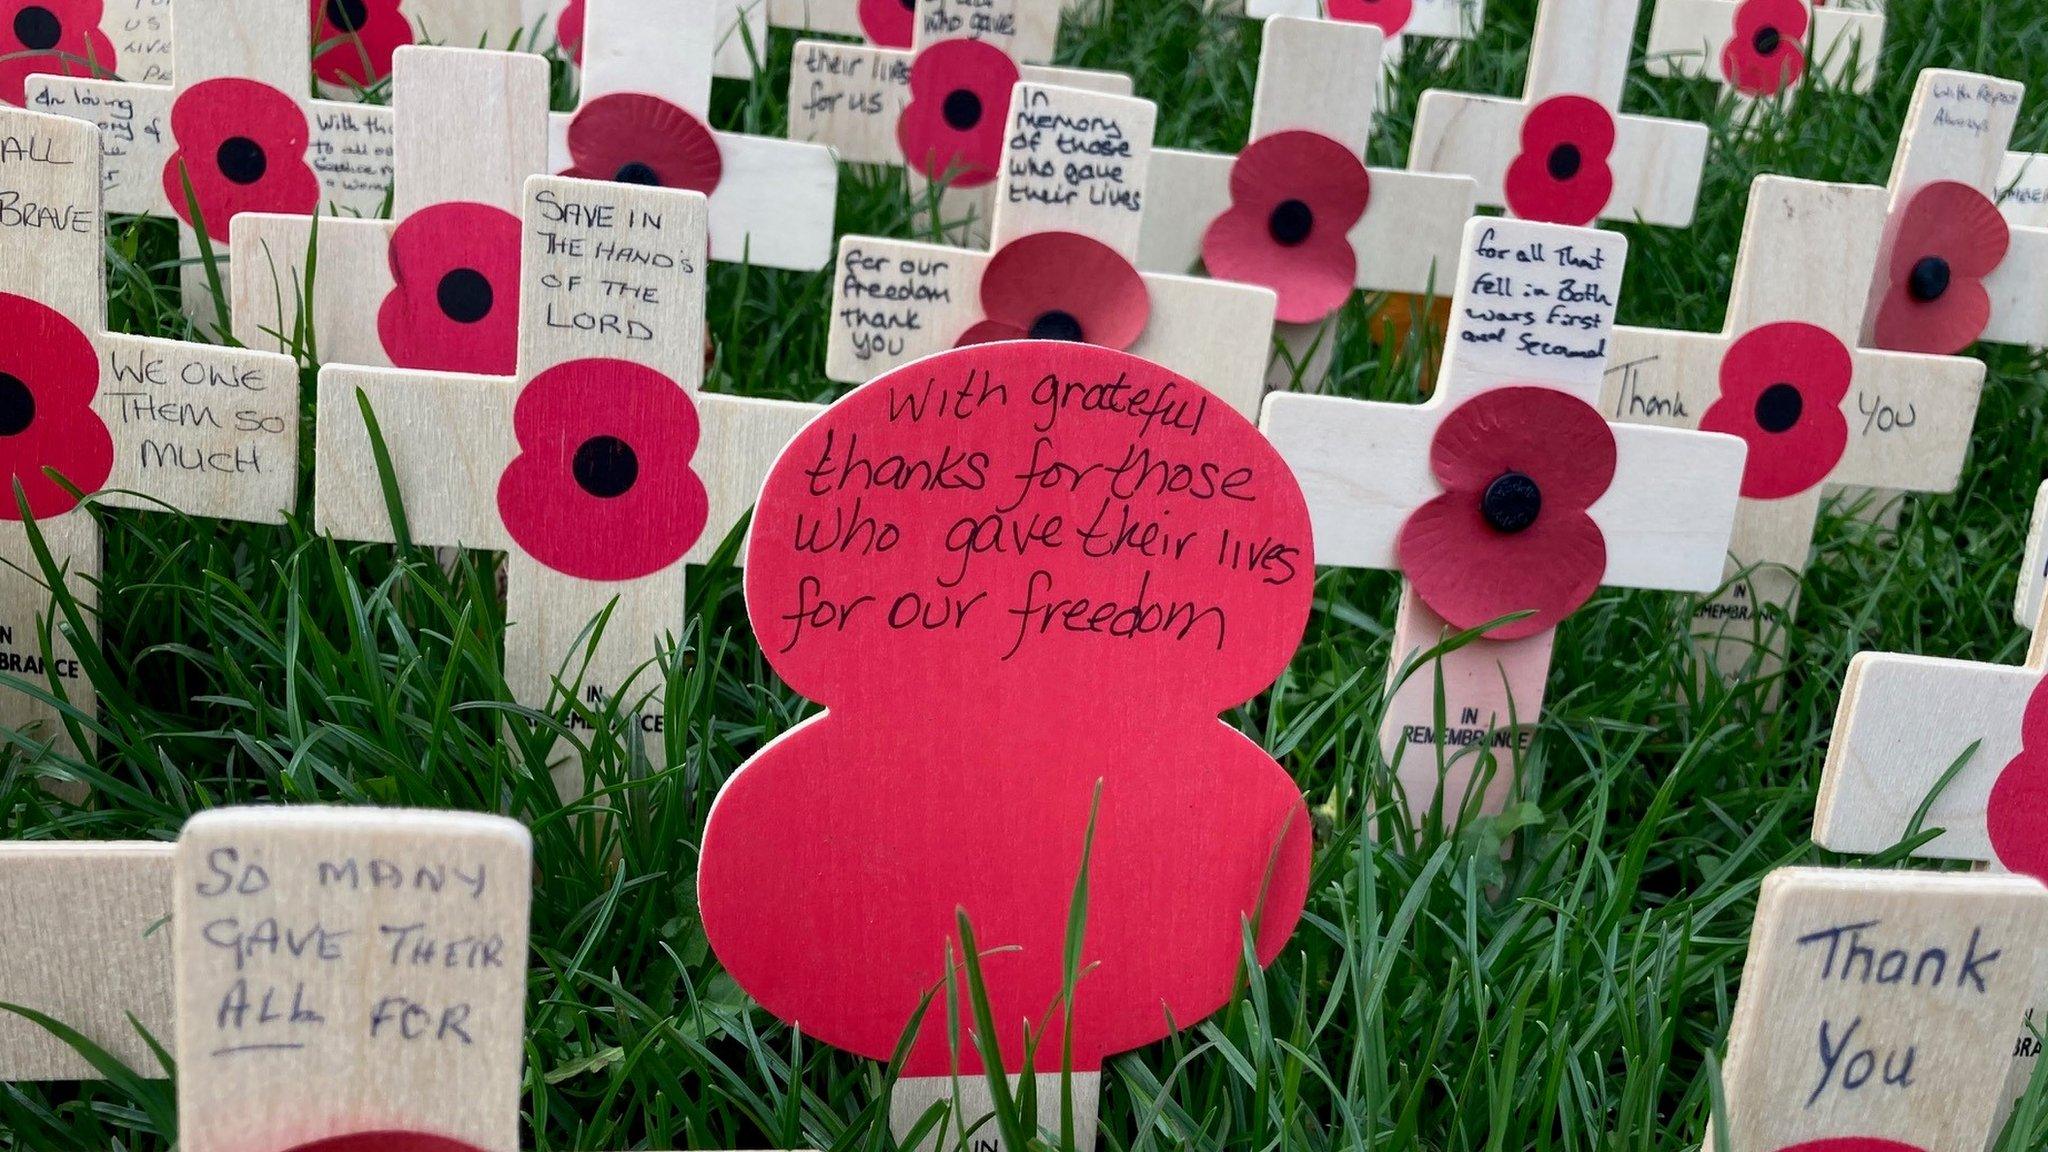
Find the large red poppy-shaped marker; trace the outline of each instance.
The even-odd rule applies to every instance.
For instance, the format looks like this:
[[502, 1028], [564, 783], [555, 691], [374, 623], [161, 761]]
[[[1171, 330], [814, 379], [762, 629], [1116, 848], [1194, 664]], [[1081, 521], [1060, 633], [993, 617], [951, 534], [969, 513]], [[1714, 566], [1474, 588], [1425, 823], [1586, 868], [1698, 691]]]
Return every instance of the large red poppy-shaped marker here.
[[[870, 1058], [888, 1059], [924, 993], [942, 982], [960, 908], [974, 924], [1007, 1070], [1023, 1071], [1024, 1021], [1043, 1022], [1035, 1068], [1058, 1067], [1065, 1025], [1057, 1010], [1068, 912], [1098, 781], [1101, 789], [1079, 989], [1070, 1032], [1076, 1070], [1191, 1025], [1227, 1002], [1250, 920], [1262, 962], [1277, 955], [1300, 916], [1308, 879], [1310, 832], [1302, 795], [1279, 764], [1217, 715], [1262, 690], [1286, 666], [1304, 631], [1314, 575], [1307, 505], [1291, 472], [1251, 424], [1201, 388], [1130, 354], [1074, 343], [1024, 342], [960, 348], [910, 364], [855, 390], [811, 424], [777, 460], [755, 513], [745, 582], [750, 620], [779, 674], [829, 710], [770, 744], [730, 779], [711, 812], [699, 870], [705, 930], [725, 967], [764, 1007], [813, 1036]], [[934, 1007], [910, 1051], [908, 1075], [939, 1075], [950, 1067], [943, 1007]]]

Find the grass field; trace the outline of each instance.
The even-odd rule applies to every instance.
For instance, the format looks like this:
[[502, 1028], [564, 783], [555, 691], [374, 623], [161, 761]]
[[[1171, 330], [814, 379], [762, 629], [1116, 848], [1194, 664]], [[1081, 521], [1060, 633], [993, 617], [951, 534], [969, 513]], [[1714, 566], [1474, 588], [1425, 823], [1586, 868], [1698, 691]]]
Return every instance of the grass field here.
[[[1684, 602], [1668, 595], [1603, 593], [1563, 627], [1544, 730], [1518, 770], [1528, 800], [1497, 821], [1413, 835], [1382, 816], [1388, 777], [1373, 740], [1397, 587], [1389, 575], [1324, 572], [1308, 637], [1287, 676], [1235, 719], [1291, 769], [1317, 817], [1316, 871], [1307, 915], [1282, 959], [1220, 1015], [1172, 1041], [1116, 1059], [1104, 1075], [1104, 1148], [1678, 1149], [1696, 1146], [1716, 1093], [1711, 1058], [1725, 1038], [1758, 881], [1774, 866], [1829, 859], [1807, 841], [1815, 784], [1845, 665], [1856, 650], [1879, 649], [2017, 662], [2025, 646], [2009, 610], [2027, 510], [2048, 452], [2041, 359], [1994, 349], [1975, 450], [1959, 493], [1912, 504], [1895, 539], [1834, 515], [1824, 520], [1777, 712], [1764, 710], [1765, 685], [1694, 690]], [[532, 1147], [566, 1150], [766, 1147], [880, 1149], [888, 1142], [883, 1069], [804, 1042], [749, 1004], [709, 955], [694, 909], [694, 847], [715, 790], [750, 753], [808, 713], [769, 670], [747, 629], [735, 570], [716, 565], [693, 578], [667, 688], [669, 772], [636, 770], [611, 739], [583, 734], [597, 791], [621, 812], [598, 839], [553, 795], [543, 757], [565, 724], [507, 703], [493, 556], [475, 555], [445, 572], [431, 555], [324, 541], [302, 526], [255, 528], [108, 512], [102, 655], [84, 649], [103, 709], [73, 722], [99, 738], [98, 755], [76, 763], [12, 735], [0, 779], [7, 837], [168, 839], [194, 810], [243, 801], [374, 803], [501, 811], [532, 825], [538, 853], [525, 1105]], [[1628, 110], [1706, 120], [1716, 130], [1696, 227], [1686, 232], [1631, 228], [1624, 323], [1718, 328], [1750, 177], [1761, 172], [1882, 183], [1916, 71], [1933, 64], [2038, 81], [2048, 74], [2048, 10], [2030, 0], [1892, 0], [1882, 82], [1870, 99], [1811, 93], [1746, 137], [1708, 85], [1631, 79]], [[1160, 144], [1234, 149], [1245, 137], [1258, 28], [1176, 3], [1124, 6], [1063, 36], [1060, 62], [1126, 70], [1160, 107]], [[814, 401], [836, 394], [822, 374], [828, 277], [718, 267], [711, 281], [717, 389]], [[168, 1085], [0, 1086], [0, 1149], [158, 1147], [172, 1140]], [[1417, 93], [1427, 87], [1519, 92], [1531, 0], [1493, 0], [1482, 37], [1452, 58], [1413, 54], [1372, 158], [1401, 163]], [[169, 227], [122, 222], [111, 242], [114, 323], [134, 332], [178, 333]], [[1371, 300], [1354, 301], [1333, 389], [1386, 400], [1420, 397], [1418, 358], [1365, 339]], [[778, 32], [756, 83], [719, 85], [719, 126], [779, 133], [791, 36]], [[905, 235], [911, 215], [899, 179], [847, 175], [841, 230]], [[2005, 1148], [2043, 1147], [2048, 1108], [2023, 1107]], [[94, 800], [72, 808], [41, 790], [50, 775], [89, 782]], [[2018, 147], [2048, 148], [2048, 121], [2027, 105]], [[68, 600], [57, 624], [80, 626]]]

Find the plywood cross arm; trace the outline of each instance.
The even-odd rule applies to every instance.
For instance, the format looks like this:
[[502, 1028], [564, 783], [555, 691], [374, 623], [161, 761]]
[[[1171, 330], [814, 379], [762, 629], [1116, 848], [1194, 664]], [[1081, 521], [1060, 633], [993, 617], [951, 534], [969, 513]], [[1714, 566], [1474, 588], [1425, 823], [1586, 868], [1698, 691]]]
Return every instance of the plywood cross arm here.
[[1392, 570], [1398, 568], [1397, 539], [1413, 510], [1442, 491], [1429, 466], [1429, 443], [1443, 415], [1429, 406], [1361, 401], [1309, 393], [1273, 392], [1265, 398], [1260, 427], [1296, 474], [1309, 508], [1317, 565]]
[[1998, 201], [2001, 211], [2011, 224], [2028, 227], [2048, 227], [2048, 154], [2012, 152], [2005, 156], [1996, 183]]
[[2043, 277], [2048, 275], [2048, 227], [2011, 226], [2006, 256], [1995, 270], [1984, 278], [1983, 286], [1990, 299], [1990, 317], [1981, 338], [1988, 342], [2038, 348], [2048, 345], [2048, 297], [2038, 289]]
[[510, 381], [487, 377], [424, 374], [412, 371], [329, 365], [320, 371], [315, 456], [314, 502], [316, 530], [346, 540], [393, 541], [395, 529], [380, 480], [372, 437], [359, 405], [366, 401], [374, 414], [414, 544], [504, 551], [510, 543], [494, 499], [499, 478], [516, 451], [511, 416], [514, 395]]
[[408, 46], [398, 49], [393, 58], [392, 105], [396, 110], [392, 219], [402, 220], [423, 207], [461, 201], [484, 203], [515, 213], [519, 210], [524, 179], [545, 169], [548, 159], [546, 125], [551, 81], [546, 59], [530, 54], [453, 48]]
[[1615, 476], [1606, 494], [1588, 510], [1604, 537], [1608, 560], [1601, 585], [1704, 593], [1719, 587], [1740, 501], [1739, 491], [1746, 450], [1736, 437], [1637, 425], [1613, 426], [1617, 457]]
[[1929, 492], [1951, 492], [1959, 481], [1968, 450], [1986, 368], [1982, 360], [1860, 350], [1854, 354], [1854, 384], [1842, 407], [1850, 431], [1845, 452], [1830, 477], [1836, 483]]

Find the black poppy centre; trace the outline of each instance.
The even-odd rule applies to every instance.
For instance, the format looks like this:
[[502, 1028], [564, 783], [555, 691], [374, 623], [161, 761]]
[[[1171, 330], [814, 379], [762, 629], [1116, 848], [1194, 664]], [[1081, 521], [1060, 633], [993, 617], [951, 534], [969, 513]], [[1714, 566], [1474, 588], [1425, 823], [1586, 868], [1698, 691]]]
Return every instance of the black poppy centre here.
[[1768, 433], [1785, 433], [1796, 425], [1803, 413], [1803, 397], [1798, 388], [1788, 383], [1778, 382], [1764, 389], [1756, 401], [1754, 413], [1758, 426]]
[[324, 6], [325, 17], [330, 26], [342, 32], [348, 33], [359, 31], [368, 20], [367, 0], [327, 0]]
[[1752, 46], [1758, 55], [1767, 57], [1776, 53], [1782, 44], [1782, 35], [1775, 26], [1767, 25], [1757, 29], [1752, 38]]
[[262, 146], [248, 137], [234, 136], [223, 141], [217, 150], [216, 157], [217, 166], [225, 178], [238, 185], [251, 185], [262, 179], [267, 170], [267, 157]]
[[451, 270], [442, 277], [437, 286], [437, 302], [441, 310], [450, 320], [463, 324], [473, 324], [488, 316], [494, 303], [494, 294], [490, 280], [474, 268], [462, 267]]
[[1912, 299], [1922, 303], [1929, 303], [1940, 299], [1947, 291], [1951, 282], [1951, 267], [1944, 258], [1929, 255], [1917, 261], [1908, 273], [1907, 290]]
[[639, 470], [637, 456], [633, 448], [622, 439], [609, 435], [598, 435], [587, 440], [577, 448], [572, 461], [572, 472], [577, 485], [591, 495], [605, 499], [616, 498], [628, 492], [637, 480]]
[[978, 94], [968, 89], [957, 89], [948, 93], [942, 102], [941, 113], [948, 126], [957, 131], [967, 131], [976, 127], [983, 117], [983, 104]]
[[651, 186], [659, 186], [661, 182], [659, 175], [651, 165], [640, 161], [630, 161], [618, 167], [613, 179], [618, 183]]
[[1030, 339], [1072, 342], [1085, 342], [1084, 330], [1078, 318], [1064, 310], [1050, 310], [1038, 316], [1033, 322], [1028, 332]]
[[35, 400], [32, 392], [22, 380], [8, 373], [0, 372], [0, 436], [11, 437], [25, 431], [33, 422], [35, 414]]
[[1541, 490], [1535, 480], [1526, 474], [1508, 470], [1490, 482], [1481, 496], [1480, 507], [1483, 518], [1495, 530], [1508, 534], [1519, 533], [1535, 524], [1540, 515], [1542, 504]]
[[1298, 246], [1308, 239], [1314, 228], [1314, 214], [1309, 205], [1298, 199], [1287, 199], [1275, 206], [1269, 215], [1268, 226], [1269, 234], [1276, 243], [1288, 247]]
[[62, 39], [62, 24], [56, 15], [47, 8], [31, 5], [18, 11], [12, 23], [13, 34], [24, 49], [32, 51], [48, 51], [56, 48]]
[[1583, 165], [1583, 156], [1577, 145], [1568, 143], [1558, 145], [1551, 150], [1546, 161], [1546, 168], [1552, 178], [1559, 181], [1568, 181], [1578, 175]]

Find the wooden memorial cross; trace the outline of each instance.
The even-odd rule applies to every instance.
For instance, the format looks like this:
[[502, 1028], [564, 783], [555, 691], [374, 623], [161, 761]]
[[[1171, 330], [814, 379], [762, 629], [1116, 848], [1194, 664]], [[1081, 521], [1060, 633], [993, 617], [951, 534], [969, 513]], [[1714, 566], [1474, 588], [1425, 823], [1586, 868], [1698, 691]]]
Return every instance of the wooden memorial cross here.
[[1953, 489], [1964, 462], [1985, 367], [1974, 359], [1854, 349], [1863, 316], [1862, 290], [1874, 275], [1888, 207], [1883, 189], [1761, 176], [1753, 183], [1724, 328], [1716, 334], [1619, 327], [1601, 404], [1612, 419], [1733, 433], [1750, 443], [1726, 585], [1696, 610], [1695, 632], [1707, 639], [1724, 674], [1774, 671], [1782, 657], [1783, 628], [1791, 621], [1826, 483], [1936, 492]]
[[392, 176], [391, 110], [348, 102], [308, 99], [307, 46], [310, 14], [305, 0], [172, 0], [177, 28], [174, 81], [170, 86], [44, 76], [28, 81], [29, 107], [92, 121], [102, 128], [106, 212], [179, 218], [188, 263], [184, 274], [185, 308], [194, 316], [211, 316], [211, 301], [189, 218], [194, 199], [216, 254], [225, 258], [233, 216], [252, 211], [378, 216], [388, 198]]
[[550, 170], [573, 177], [691, 189], [710, 197], [711, 259], [780, 269], [816, 270], [831, 262], [838, 169], [828, 149], [815, 145], [709, 129], [707, 120], [715, 54], [718, 0], [587, 0], [581, 95], [576, 112], [550, 116]]
[[[1075, 1148], [1092, 1149], [1097, 1085], [1103, 1059], [1190, 1027], [1227, 1003], [1242, 973], [1246, 923], [1256, 926], [1255, 955], [1269, 963], [1287, 942], [1305, 901], [1312, 840], [1303, 797], [1284, 769], [1218, 714], [1261, 692], [1286, 667], [1306, 625], [1313, 582], [1309, 516], [1287, 466], [1249, 421], [1181, 374], [1110, 348], [1046, 340], [958, 348], [899, 367], [836, 402], [780, 455], [763, 489], [748, 547], [747, 610], [766, 655], [787, 683], [828, 710], [767, 745], [728, 779], [708, 818], [697, 877], [706, 934], [727, 972], [769, 1011], [834, 1046], [888, 1061], [924, 995], [976, 955], [996, 1020], [995, 1035], [966, 1025], [956, 1059], [945, 1020], [968, 1005], [932, 1003], [897, 1082], [891, 1121], [900, 1140], [935, 1100], [962, 1104], [935, 1143], [948, 1149], [979, 1124], [972, 1146], [1022, 1150], [982, 1122], [989, 1109], [982, 1062], [967, 1029], [1001, 1053], [1002, 1072], [1036, 1077], [1041, 1126], [1057, 1130], [1063, 1059], [1074, 1073]], [[1069, 909], [1085, 854], [1089, 887], [1077, 1016], [1059, 1004]], [[1031, 844], [1030, 852], [988, 852], [993, 844]]]
[[1541, 0], [1531, 43], [1525, 89], [1521, 99], [1432, 90], [1420, 96], [1409, 164], [1416, 171], [1469, 174], [1479, 182], [1479, 203], [1527, 219], [1580, 226], [1603, 220], [1683, 227], [1692, 223], [1709, 137], [1705, 124], [1620, 113], [1640, 0]]
[[1336, 340], [1332, 317], [1355, 289], [1416, 295], [1444, 292], [1456, 265], [1465, 222], [1471, 216], [1477, 190], [1471, 177], [1367, 167], [1363, 161], [1377, 102], [1381, 32], [1371, 25], [1279, 16], [1266, 21], [1248, 147], [1234, 156], [1156, 148], [1151, 155], [1139, 255], [1139, 267], [1160, 272], [1186, 272], [1203, 262], [1210, 276], [1271, 287], [1279, 296], [1276, 328], [1289, 353], [1273, 361], [1270, 383], [1282, 387], [1297, 376], [1311, 385], [1321, 382]]
[[[235, 220], [229, 266], [235, 339], [247, 346], [293, 349], [308, 322], [321, 361], [510, 376], [515, 366], [523, 189], [527, 177], [546, 171], [549, 67], [539, 55], [452, 48], [404, 47], [396, 50], [392, 84], [396, 123], [392, 220], [352, 219], [247, 212]], [[318, 279], [308, 276], [309, 255], [317, 259]], [[302, 310], [310, 290], [311, 316]]]
[[[714, 52], [711, 67], [715, 77], [748, 81], [766, 66], [760, 58], [768, 47], [769, 0], [712, 0], [715, 11]], [[539, 26], [550, 29], [559, 51], [578, 67], [583, 64], [589, 0], [526, 0], [525, 26], [529, 29]], [[680, 13], [673, 7], [666, 7], [657, 13], [660, 22], [653, 27], [665, 36], [670, 33]]]
[[1713, 1149], [1724, 1135], [1729, 1152], [1977, 1152], [1997, 1136], [2013, 1024], [2048, 971], [2048, 890], [2024, 878], [1890, 871], [1784, 867], [1763, 880], [1722, 1067], [1728, 1130], [1705, 1133], [1700, 1146]]
[[139, 83], [167, 84], [171, 77], [170, 0], [25, 0], [0, 7], [0, 104], [22, 106], [27, 78], [36, 73], [75, 77], [123, 77]]
[[[707, 203], [695, 192], [535, 176], [526, 184], [517, 379], [332, 365], [321, 370], [315, 485], [316, 522], [321, 530], [346, 540], [395, 539], [361, 405], [376, 414], [414, 543], [507, 552], [507, 678], [520, 704], [557, 709], [566, 690], [596, 710], [612, 698], [660, 759], [664, 688], [656, 655], [681, 622], [686, 564], [707, 559], [751, 505], [774, 455], [817, 410], [816, 406], [701, 392]], [[608, 607], [612, 614], [599, 638], [589, 628]], [[563, 776], [564, 791], [580, 791], [582, 777]]]
[[1135, 98], [1020, 83], [1012, 95], [992, 219], [992, 252], [852, 235], [841, 238], [828, 340], [827, 376], [840, 382], [862, 382], [927, 355], [965, 343], [1031, 338], [1080, 340], [1131, 352], [1188, 376], [1246, 415], [1257, 411], [1270, 347], [1275, 297], [1270, 289], [1190, 277], [1138, 272], [1131, 262], [1138, 249], [1156, 107]]
[[[1611, 425], [1594, 406], [1607, 356], [1627, 244], [1618, 233], [1484, 217], [1468, 223], [1439, 383], [1428, 401], [1415, 406], [1290, 392], [1267, 396], [1262, 427], [1301, 480], [1314, 522], [1318, 565], [1399, 570], [1407, 578], [1394, 634], [1390, 694], [1379, 741], [1419, 822], [1441, 794], [1445, 820], [1501, 810], [1511, 792], [1508, 773], [1492, 773], [1495, 748], [1526, 749], [1540, 716], [1556, 626], [1603, 585], [1693, 591], [1711, 590], [1718, 582], [1733, 522], [1744, 448], [1735, 438]], [[1436, 724], [1436, 667], [1402, 677], [1404, 662], [1454, 632], [1482, 627], [1514, 612], [1526, 614], [1441, 657], [1446, 727]]]
[[0, 520], [11, 521], [0, 534], [0, 669], [63, 694], [88, 723], [66, 723], [58, 709], [18, 691], [0, 691], [0, 725], [33, 732], [67, 752], [77, 752], [73, 734], [89, 731], [95, 698], [73, 645], [92, 642], [53, 618], [53, 600], [22, 520], [23, 499], [56, 563], [69, 573], [68, 589], [89, 612], [94, 608], [101, 557], [100, 529], [94, 516], [51, 472], [94, 504], [235, 520], [281, 523], [296, 501], [299, 374], [286, 356], [110, 333], [106, 326], [99, 137], [91, 123], [0, 107], [0, 334], [0, 457], [6, 476]]
[[1644, 60], [1644, 71], [1653, 76], [1709, 79], [1718, 82], [1726, 93], [1745, 100], [1789, 99], [1817, 71], [1830, 85], [1844, 86], [1856, 94], [1868, 93], [1875, 82], [1885, 31], [1885, 17], [1880, 9], [1818, 4], [1811, 0], [1655, 0]]
[[1375, 27], [1384, 32], [1385, 44], [1373, 71], [1396, 72], [1413, 38], [1468, 41], [1476, 36], [1483, 22], [1485, 0], [1242, 0], [1246, 17], [1264, 22], [1279, 16], [1316, 18]]
[[[2033, 633], [2026, 661], [2016, 666], [1891, 653], [1859, 652], [1850, 663], [1821, 778], [1813, 831], [1815, 842], [1836, 851], [1872, 854], [1905, 842], [1921, 829], [1940, 832], [1911, 850], [1919, 858], [1968, 861], [1994, 870], [2024, 873], [2048, 883], [2048, 702], [2042, 687], [2048, 668], [2048, 621], [2041, 618], [2041, 522], [2048, 513], [2048, 484], [2035, 505], [2034, 529], [2018, 583], [2016, 614]], [[2031, 1031], [2023, 1029], [2014, 1044], [2012, 1075], [2000, 1115], [2026, 1088], [2041, 1047]], [[2048, 1023], [2048, 972], [2029, 1003], [2027, 1021], [2036, 1028]]]
[[899, 46], [800, 40], [793, 50], [788, 106], [790, 138], [829, 145], [843, 163], [905, 167], [913, 196], [922, 199], [929, 184], [941, 184], [936, 225], [978, 247], [986, 243], [997, 166], [1005, 141], [1007, 102], [1017, 81], [1130, 96], [1132, 79], [1117, 73], [1042, 66], [1052, 53], [1059, 12], [1058, 0], [996, 0], [1004, 19], [965, 18], [977, 9], [958, 0], [918, 0], [916, 36]]

